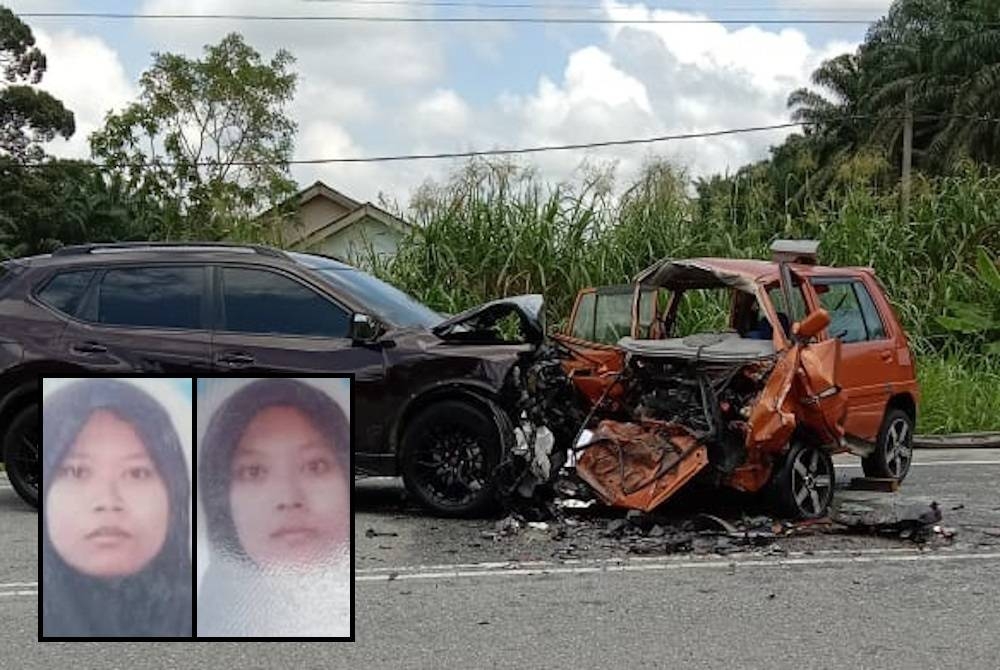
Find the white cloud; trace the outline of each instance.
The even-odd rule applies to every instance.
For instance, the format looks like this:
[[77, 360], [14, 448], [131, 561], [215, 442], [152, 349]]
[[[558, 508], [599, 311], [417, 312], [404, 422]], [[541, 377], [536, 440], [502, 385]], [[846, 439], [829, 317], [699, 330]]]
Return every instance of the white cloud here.
[[76, 132], [68, 142], [58, 138], [45, 147], [49, 152], [64, 157], [89, 157], [88, 134], [102, 126], [105, 114], [126, 104], [133, 98], [134, 92], [117, 53], [100, 39], [92, 36], [80, 35], [72, 31], [63, 31], [52, 33], [34, 28], [37, 43], [47, 58], [47, 69], [39, 86], [61, 100], [75, 115]]
[[846, 10], [868, 10], [885, 13], [895, 0], [839, 0], [835, 3], [830, 0], [778, 0], [777, 5], [794, 9], [835, 12]]
[[[578, 40], [568, 47], [561, 73], [539, 71], [533, 89], [518, 90], [499, 77], [489, 82], [494, 90], [463, 91], [450, 77], [455, 70], [477, 68], [474, 28], [418, 25], [312, 22], [136, 22], [132, 33], [152, 49], [200, 56], [203, 46], [236, 29], [267, 59], [279, 48], [287, 48], [297, 57], [298, 88], [288, 112], [299, 125], [295, 158], [351, 157], [398, 153], [469, 150], [588, 142], [787, 122], [786, 96], [794, 89], [807, 84], [812, 70], [824, 59], [857, 47], [846, 41], [819, 42], [806, 31], [790, 27], [754, 26], [735, 28], [716, 23], [693, 25], [611, 24], [590, 43], [580, 43], [574, 32], [562, 30], [558, 34]], [[582, 159], [617, 163], [621, 182], [629, 180], [642, 162], [653, 154], [677, 161], [697, 175], [734, 169], [767, 155], [767, 148], [782, 141], [786, 131], [644, 145], [530, 155], [527, 160], [538, 166], [545, 179], [570, 177]], [[117, 58], [100, 40], [70, 34], [50, 52], [53, 76], [46, 84], [68, 87], [65, 100], [78, 111], [80, 127], [90, 119], [99, 121], [106, 108], [132, 97]], [[409, 193], [428, 177], [440, 178], [455, 162], [299, 165], [292, 172], [304, 184], [321, 178], [359, 199], [374, 199], [381, 190], [405, 202]], [[335, 7], [287, 0], [145, 0], [140, 9], [147, 12], [282, 14], [353, 13], [418, 16], [435, 10], [419, 6], [339, 4]], [[703, 18], [702, 14], [680, 13], [606, 0], [603, 11], [609, 18]], [[497, 49], [516, 29], [483, 26], [488, 44], [479, 50], [479, 56], [506, 62], [524, 55]], [[77, 73], [55, 76], [56, 54], [88, 52], [104, 61], [89, 65], [71, 55]], [[469, 62], [446, 63], [446, 39], [469, 40]], [[848, 0], [858, 5], [878, 5], [870, 0]], [[85, 147], [85, 133], [78, 133], [77, 141]], [[491, 63], [489, 73], [504, 71]], [[91, 71], [100, 72], [97, 87]]]
[[415, 135], [426, 138], [431, 138], [444, 136], [463, 137], [468, 133], [471, 119], [472, 112], [467, 104], [453, 89], [437, 89], [416, 103], [411, 116], [411, 130]]

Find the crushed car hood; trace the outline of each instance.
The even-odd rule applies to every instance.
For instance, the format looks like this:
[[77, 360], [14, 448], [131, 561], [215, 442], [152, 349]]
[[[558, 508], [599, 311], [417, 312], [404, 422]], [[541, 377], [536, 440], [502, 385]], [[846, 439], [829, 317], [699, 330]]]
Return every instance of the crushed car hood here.
[[475, 330], [488, 329], [509, 315], [514, 315], [519, 318], [522, 330], [527, 341], [533, 344], [540, 344], [544, 339], [544, 300], [540, 294], [526, 294], [494, 300], [469, 309], [447, 319], [433, 328], [433, 334], [445, 339], [464, 328]]

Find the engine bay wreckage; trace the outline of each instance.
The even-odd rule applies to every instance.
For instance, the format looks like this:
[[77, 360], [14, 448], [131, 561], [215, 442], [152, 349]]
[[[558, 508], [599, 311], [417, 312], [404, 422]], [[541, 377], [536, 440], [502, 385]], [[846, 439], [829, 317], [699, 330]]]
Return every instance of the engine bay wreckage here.
[[[519, 414], [501, 493], [533, 496], [538, 486], [551, 483], [565, 464], [608, 506], [650, 512], [692, 482], [753, 493], [771, 485], [780, 512], [788, 517], [815, 518], [825, 515], [832, 499], [835, 480], [831, 454], [847, 450], [843, 425], [847, 407], [837, 384], [840, 339], [814, 339], [831, 322], [828, 313], [820, 308], [809, 314], [793, 314], [798, 320], [781, 319], [764, 281], [727, 259], [664, 260], [636, 276], [633, 311], [640, 308], [639, 292], [651, 288], [664, 289], [678, 296], [689, 290], [720, 289], [731, 294], [734, 308], [748, 310], [771, 324], [769, 339], [750, 338], [737, 332], [705, 332], [670, 338], [677, 303], [668, 306], [664, 320], [651, 329], [652, 338], [621, 337], [615, 347], [589, 348], [565, 334], [556, 334], [537, 348], [531, 365], [513, 369], [511, 384]], [[788, 287], [794, 282], [793, 265], [781, 262], [779, 286], [784, 305], [793, 305]]]

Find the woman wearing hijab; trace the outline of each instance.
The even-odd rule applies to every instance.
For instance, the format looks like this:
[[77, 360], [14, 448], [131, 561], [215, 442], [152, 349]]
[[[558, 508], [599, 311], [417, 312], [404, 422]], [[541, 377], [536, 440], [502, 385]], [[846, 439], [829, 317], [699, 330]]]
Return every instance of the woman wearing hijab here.
[[336, 637], [349, 635], [350, 619], [349, 585], [350, 499], [349, 422], [341, 409], [327, 394], [315, 387], [294, 379], [265, 379], [251, 382], [231, 395], [214, 415], [199, 446], [198, 486], [212, 554], [198, 597], [198, 636], [311, 636]]
[[47, 637], [190, 637], [192, 610], [189, 509], [190, 495], [186, 461], [174, 426], [163, 407], [134, 384], [111, 379], [90, 379], [73, 383], [53, 393], [43, 404], [43, 437], [42, 634]]

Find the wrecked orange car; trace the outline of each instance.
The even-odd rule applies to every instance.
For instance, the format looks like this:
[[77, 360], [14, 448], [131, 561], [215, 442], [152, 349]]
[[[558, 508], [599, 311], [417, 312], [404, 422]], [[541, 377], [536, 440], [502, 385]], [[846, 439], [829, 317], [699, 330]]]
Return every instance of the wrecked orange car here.
[[[694, 478], [741, 491], [756, 492], [770, 485], [780, 508], [789, 516], [812, 518], [824, 515], [833, 496], [834, 472], [831, 454], [848, 451], [861, 456], [866, 476], [902, 480], [908, 472], [919, 391], [907, 338], [871, 268], [830, 268], [816, 264], [817, 243], [778, 241], [771, 261], [720, 259], [664, 260], [641, 272], [631, 286], [590, 289], [580, 292], [566, 331], [553, 337], [566, 353], [560, 364], [589, 412], [573, 449], [576, 471], [607, 504], [650, 511]], [[695, 318], [714, 309], [719, 319], [709, 324]]]

